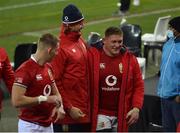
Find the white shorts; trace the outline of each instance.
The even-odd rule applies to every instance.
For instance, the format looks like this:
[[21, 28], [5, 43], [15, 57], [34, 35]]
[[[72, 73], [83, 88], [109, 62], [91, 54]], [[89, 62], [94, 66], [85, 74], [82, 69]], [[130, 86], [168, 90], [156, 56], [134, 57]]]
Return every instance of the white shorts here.
[[19, 119], [18, 126], [18, 132], [32, 132], [30, 133], [37, 132], [49, 132], [54, 133], [53, 129], [53, 125], [51, 122], [51, 125], [47, 127], [42, 126], [29, 122]]
[[106, 129], [112, 129], [113, 132], [117, 132], [117, 125], [118, 125], [117, 121], [117, 117], [113, 116], [108, 116], [99, 114], [98, 117], [97, 126], [96, 131], [98, 131]]

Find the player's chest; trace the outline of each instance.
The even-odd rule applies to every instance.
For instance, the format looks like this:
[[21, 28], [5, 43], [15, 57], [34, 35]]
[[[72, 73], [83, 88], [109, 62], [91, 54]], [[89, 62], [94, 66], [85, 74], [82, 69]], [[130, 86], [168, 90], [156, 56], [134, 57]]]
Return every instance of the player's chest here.
[[52, 73], [51, 69], [47, 68], [43, 69], [39, 69], [36, 71], [35, 72], [32, 77], [33, 78], [32, 81], [32, 86], [44, 86], [48, 84], [51, 84], [53, 79]]

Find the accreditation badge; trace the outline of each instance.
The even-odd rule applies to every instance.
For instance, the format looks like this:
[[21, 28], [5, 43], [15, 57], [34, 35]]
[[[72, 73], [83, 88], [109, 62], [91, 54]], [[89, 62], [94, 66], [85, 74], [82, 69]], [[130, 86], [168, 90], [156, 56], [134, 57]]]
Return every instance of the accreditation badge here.
[[50, 78], [51, 81], [54, 80], [54, 79], [51, 69], [48, 69], [48, 74]]
[[122, 75], [123, 71], [123, 66], [121, 62], [119, 65], [119, 71]]

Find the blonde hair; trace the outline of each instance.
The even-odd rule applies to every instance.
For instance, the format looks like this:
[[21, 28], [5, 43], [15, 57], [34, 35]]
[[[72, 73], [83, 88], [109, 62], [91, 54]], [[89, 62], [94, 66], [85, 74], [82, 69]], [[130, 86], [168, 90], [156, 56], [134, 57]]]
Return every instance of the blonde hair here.
[[59, 41], [57, 37], [49, 33], [45, 33], [47, 34], [44, 34], [39, 38], [38, 43], [38, 48], [42, 49], [43, 48], [48, 46], [55, 47], [56, 47]]
[[121, 35], [119, 36], [123, 35], [123, 33], [121, 29], [117, 27], [112, 26], [112, 27], [107, 28], [105, 32], [105, 37], [108, 37], [112, 35]]

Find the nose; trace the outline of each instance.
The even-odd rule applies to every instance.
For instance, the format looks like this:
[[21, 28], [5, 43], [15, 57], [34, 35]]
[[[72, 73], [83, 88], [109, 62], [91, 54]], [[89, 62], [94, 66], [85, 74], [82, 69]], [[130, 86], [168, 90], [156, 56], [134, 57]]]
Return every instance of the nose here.
[[81, 21], [79, 24], [81, 29], [82, 28], [84, 27], [84, 21]]
[[84, 29], [84, 24], [82, 22], [80, 25], [81, 30], [83, 27]]

